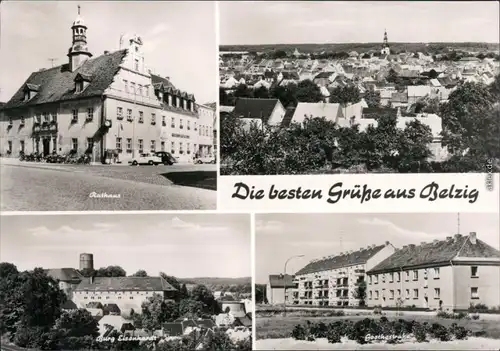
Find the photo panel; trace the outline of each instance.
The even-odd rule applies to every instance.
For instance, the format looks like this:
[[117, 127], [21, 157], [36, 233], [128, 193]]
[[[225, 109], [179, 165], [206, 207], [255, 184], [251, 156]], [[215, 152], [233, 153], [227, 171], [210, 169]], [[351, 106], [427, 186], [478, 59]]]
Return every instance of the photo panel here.
[[[220, 2], [219, 7], [220, 162], [219, 207], [224, 210], [334, 212], [379, 211], [398, 212], [402, 204], [410, 211], [431, 211], [449, 208], [452, 212], [475, 210], [485, 213], [491, 205], [498, 211], [498, 174], [500, 167], [499, 72], [499, 6], [498, 2], [319, 1], [277, 2]], [[356, 198], [353, 203], [335, 207], [337, 200], [309, 203], [316, 198], [324, 200], [337, 191], [356, 193], [366, 187], [373, 191], [380, 188], [380, 199], [402, 199], [388, 202]], [[474, 188], [482, 194], [473, 205], [456, 199]], [[423, 188], [432, 182], [438, 197], [454, 200], [431, 200]]]
[[500, 220], [498, 214], [484, 213], [403, 213], [373, 213], [369, 214], [257, 214], [255, 220], [255, 347], [260, 350], [319, 350], [376, 349], [389, 350], [496, 350], [500, 344], [499, 335], [500, 305]]
[[0, 142], [2, 211], [171, 210], [216, 210], [217, 167], [216, 106], [217, 56], [215, 2], [158, 2], [152, 1], [130, 2], [121, 1], [77, 2], [2, 2], [2, 42], [9, 50], [2, 50], [0, 105]]
[[18, 215], [2, 216], [0, 240], [0, 291], [2, 330], [2, 349], [11, 350], [39, 349], [62, 350], [171, 350], [252, 349], [252, 280], [250, 215], [244, 214], [193, 213], [189, 214], [133, 214]]

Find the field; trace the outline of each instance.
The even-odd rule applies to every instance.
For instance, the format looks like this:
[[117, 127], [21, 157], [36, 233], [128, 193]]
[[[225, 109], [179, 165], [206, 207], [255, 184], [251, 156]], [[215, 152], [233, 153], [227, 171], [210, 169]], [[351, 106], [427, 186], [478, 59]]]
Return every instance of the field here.
[[[319, 43], [317, 44], [285, 44], [263, 45], [220, 45], [220, 51], [237, 51], [260, 52], [269, 52], [277, 50], [294, 51], [296, 47], [300, 53], [318, 53], [323, 51], [328, 52], [348, 52], [352, 51], [365, 52], [372, 50], [376, 51], [380, 50], [381, 43]], [[391, 49], [398, 51], [420, 52], [431, 51], [441, 51], [447, 48], [453, 50], [476, 51], [498, 51], [498, 43], [465, 43], [390, 43]]]

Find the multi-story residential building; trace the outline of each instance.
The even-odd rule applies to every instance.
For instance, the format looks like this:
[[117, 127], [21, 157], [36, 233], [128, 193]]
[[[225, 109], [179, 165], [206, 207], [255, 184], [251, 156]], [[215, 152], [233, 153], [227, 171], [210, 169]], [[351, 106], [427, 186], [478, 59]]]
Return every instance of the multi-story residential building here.
[[198, 105], [198, 109], [199, 121], [198, 123], [199, 135], [198, 147], [197, 148], [200, 156], [202, 157], [215, 155], [214, 145], [216, 145], [214, 138], [214, 134], [216, 127], [216, 111], [215, 104], [210, 105], [206, 104], [207, 105]]
[[299, 298], [293, 300], [293, 304], [308, 305], [331, 306], [359, 306], [361, 298], [357, 293], [357, 289], [359, 285], [365, 282], [366, 271], [370, 270], [395, 252], [394, 246], [387, 241], [384, 245], [372, 246], [355, 251], [344, 252], [338, 255], [335, 255], [312, 261], [296, 273], [294, 282], [298, 283], [298, 288], [291, 293]]
[[268, 304], [282, 304], [297, 300], [297, 293], [298, 284], [294, 282], [294, 277], [291, 275], [286, 275], [281, 274], [277, 275], [269, 275], [269, 280], [266, 286], [266, 298]]
[[145, 58], [142, 39], [136, 35], [130, 39], [128, 48], [94, 57], [87, 48], [86, 26], [79, 14], [71, 27], [73, 42], [68, 54], [68, 63], [59, 66], [33, 72], [8, 102], [4, 105], [0, 125], [0, 154], [15, 157], [22, 153], [38, 152], [43, 154], [76, 152], [92, 154], [95, 160], [100, 160], [103, 155], [114, 155], [115, 161], [121, 161], [143, 152], [160, 151], [169, 151], [182, 162], [190, 162], [198, 152], [207, 153], [213, 144], [211, 135], [212, 122], [199, 117], [194, 95], [176, 89], [168, 78], [153, 74], [145, 67]]
[[500, 252], [477, 238], [476, 233], [471, 233], [467, 236], [457, 235], [448, 237], [444, 240], [437, 240], [419, 245], [406, 245], [368, 271], [367, 300], [368, 306], [384, 306], [391, 307], [412, 306], [435, 309], [467, 309], [471, 304], [475, 305], [480, 303], [491, 307], [500, 305]]

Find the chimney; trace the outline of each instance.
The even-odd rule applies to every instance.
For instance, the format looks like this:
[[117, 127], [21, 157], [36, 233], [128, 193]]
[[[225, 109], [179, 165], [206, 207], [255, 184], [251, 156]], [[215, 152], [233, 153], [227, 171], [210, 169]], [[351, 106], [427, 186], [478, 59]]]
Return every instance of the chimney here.
[[390, 245], [390, 243], [391, 242], [387, 241], [385, 243], [386, 246]]
[[104, 51], [104, 55], [106, 55], [110, 53], [108, 52], [110, 51], [106, 50]]
[[414, 249], [415, 248], [415, 244], [411, 244], [409, 245], [410, 249]]
[[448, 241], [452, 240], [454, 238], [450, 236], [447, 236], [446, 239]]
[[477, 239], [476, 232], [470, 232], [469, 235], [469, 239], [471, 243], [475, 245], [477, 243]]

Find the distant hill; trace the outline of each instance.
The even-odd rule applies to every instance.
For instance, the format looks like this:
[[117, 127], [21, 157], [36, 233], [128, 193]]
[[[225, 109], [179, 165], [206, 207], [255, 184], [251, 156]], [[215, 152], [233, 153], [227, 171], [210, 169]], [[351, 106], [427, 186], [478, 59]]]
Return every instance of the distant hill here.
[[236, 285], [242, 285], [251, 284], [251, 277], [231, 278], [207, 277], [199, 277], [195, 278], [177, 278], [178, 281], [183, 284], [194, 285], [202, 284], [208, 286], [229, 285], [227, 286]]
[[[281, 50], [293, 52], [296, 48], [301, 53], [339, 52], [351, 52], [349, 51], [366, 52], [372, 50], [377, 51], [381, 49], [382, 43], [335, 43], [313, 44], [281, 44], [243, 45], [221, 45], [219, 48], [220, 52], [229, 51], [268, 52]], [[474, 42], [452, 43], [389, 43], [390, 48], [398, 52], [406, 51], [411, 52], [421, 52], [428, 51], [433, 52], [449, 50], [478, 51], [499, 51], [499, 43], [482, 43]]]

